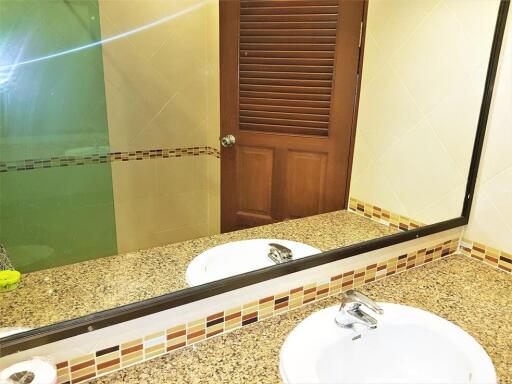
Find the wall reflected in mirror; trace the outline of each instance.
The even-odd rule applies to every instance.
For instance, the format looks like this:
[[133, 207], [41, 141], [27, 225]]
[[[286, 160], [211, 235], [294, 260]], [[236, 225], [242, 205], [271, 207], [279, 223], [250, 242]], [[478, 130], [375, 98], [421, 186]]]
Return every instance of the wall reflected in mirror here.
[[404, 229], [408, 218], [416, 225], [432, 224], [460, 216], [462, 209], [482, 98], [498, 3], [486, 1], [417, 1], [407, 5], [398, 1], [370, 1], [365, 43], [364, 67], [351, 188], [351, 197], [405, 218]]
[[[281, 6], [277, 0], [263, 3], [207, 0], [157, 1], [59, 0], [23, 1], [0, 0], [0, 242], [6, 249], [5, 263], [23, 274], [17, 288], [0, 294], [0, 312], [13, 314], [0, 320], [0, 331], [16, 327], [40, 327], [253, 270], [461, 216], [463, 202], [499, 1], [428, 0], [420, 1], [371, 0], [367, 3], [334, 1], [322, 6]], [[240, 18], [240, 25], [229, 25], [233, 15]], [[360, 29], [362, 18], [366, 19], [366, 31]]]

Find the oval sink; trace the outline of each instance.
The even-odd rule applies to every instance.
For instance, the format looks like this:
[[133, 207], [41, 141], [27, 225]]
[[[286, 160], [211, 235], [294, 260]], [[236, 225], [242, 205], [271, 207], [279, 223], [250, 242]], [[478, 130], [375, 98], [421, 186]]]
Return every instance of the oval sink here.
[[236, 241], [211, 248], [195, 257], [188, 266], [186, 273], [186, 278], [188, 286], [194, 286], [251, 271], [274, 265], [276, 264], [268, 257], [270, 247], [269, 243], [276, 243], [284, 246], [292, 250], [294, 260], [311, 255], [320, 253], [320, 250], [309, 245], [293, 241], [273, 239], [252, 239], [250, 240]]
[[496, 383], [495, 371], [489, 356], [473, 337], [454, 324], [438, 316], [420, 309], [396, 304], [378, 303], [385, 310], [383, 315], [371, 315], [378, 319], [377, 329], [371, 329], [358, 325], [353, 329], [341, 328], [333, 322], [340, 306], [329, 307], [311, 315], [303, 321], [290, 333], [282, 347], [280, 355], [280, 372], [283, 383], [352, 383], [424, 383]]

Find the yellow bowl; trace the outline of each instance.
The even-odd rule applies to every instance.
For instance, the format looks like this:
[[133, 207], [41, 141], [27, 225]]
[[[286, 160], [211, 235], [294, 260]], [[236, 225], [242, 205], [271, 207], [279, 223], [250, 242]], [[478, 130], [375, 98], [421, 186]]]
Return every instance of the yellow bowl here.
[[12, 290], [16, 288], [20, 282], [21, 276], [20, 272], [13, 270], [4, 270], [0, 271], [0, 292], [7, 292]]

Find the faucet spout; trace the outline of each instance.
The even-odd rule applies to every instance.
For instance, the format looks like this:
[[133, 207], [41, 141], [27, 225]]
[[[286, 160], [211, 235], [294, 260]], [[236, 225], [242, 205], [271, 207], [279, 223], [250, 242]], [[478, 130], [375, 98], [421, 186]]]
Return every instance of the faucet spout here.
[[380, 315], [384, 313], [383, 309], [376, 303], [366, 296], [355, 290], [348, 290], [346, 293], [340, 306], [340, 308], [335, 318], [335, 322], [338, 326], [346, 328], [352, 328], [354, 324], [360, 324], [372, 329], [376, 328], [378, 323], [377, 319], [362, 310], [361, 307], [365, 307]]
[[270, 248], [269, 250], [268, 257], [277, 264], [279, 264], [284, 263], [284, 262], [293, 260], [293, 257], [292, 250], [280, 244], [274, 243], [269, 243]]

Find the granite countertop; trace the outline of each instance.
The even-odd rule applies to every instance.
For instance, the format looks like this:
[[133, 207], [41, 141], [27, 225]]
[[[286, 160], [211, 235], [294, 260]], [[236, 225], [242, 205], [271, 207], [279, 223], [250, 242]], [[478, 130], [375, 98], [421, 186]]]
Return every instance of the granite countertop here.
[[[494, 363], [500, 384], [512, 383], [512, 277], [482, 263], [463, 256], [450, 256], [446, 258], [364, 286], [360, 290], [377, 301], [399, 303], [418, 307], [435, 313], [453, 322], [471, 334], [485, 349]], [[310, 314], [322, 308], [338, 304], [340, 297], [333, 297], [245, 327], [173, 353], [117, 372], [95, 380], [95, 384], [117, 384], [220, 383], [280, 383], [278, 366], [280, 348], [290, 331], [302, 320]]]
[[22, 275], [22, 280], [18, 288], [11, 292], [0, 294], [0, 313], [9, 313], [9, 316], [0, 317], [0, 327], [28, 327], [35, 328], [140, 301], [186, 288], [185, 272], [188, 265], [195, 256], [213, 246], [233, 241], [257, 238], [273, 238], [300, 241], [325, 251], [341, 247], [395, 233], [396, 230], [369, 219], [348, 211], [338, 211], [224, 234], [211, 236], [130, 253], [106, 257]]

